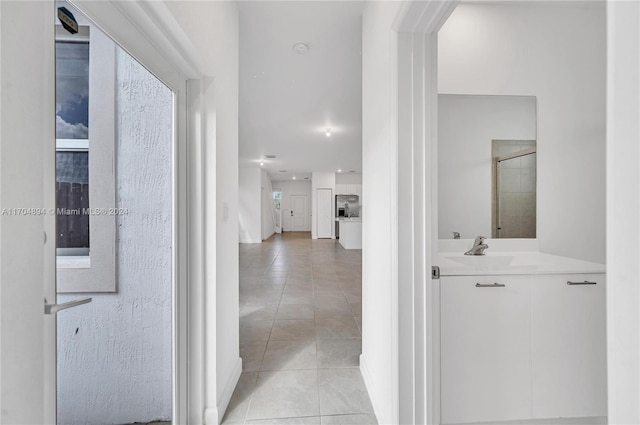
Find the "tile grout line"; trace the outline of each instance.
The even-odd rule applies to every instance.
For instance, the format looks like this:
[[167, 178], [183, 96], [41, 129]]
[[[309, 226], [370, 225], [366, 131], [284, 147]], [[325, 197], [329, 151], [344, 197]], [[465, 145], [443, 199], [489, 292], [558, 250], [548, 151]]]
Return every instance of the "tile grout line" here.
[[318, 403], [318, 414], [320, 418], [320, 423], [322, 423], [321, 414], [322, 416], [322, 411], [320, 395], [319, 367], [318, 360], [318, 337], [317, 326], [316, 301], [316, 297], [315, 280], [313, 270], [313, 266], [311, 276], [313, 304], [314, 320], [314, 328], [316, 351], [316, 391]]

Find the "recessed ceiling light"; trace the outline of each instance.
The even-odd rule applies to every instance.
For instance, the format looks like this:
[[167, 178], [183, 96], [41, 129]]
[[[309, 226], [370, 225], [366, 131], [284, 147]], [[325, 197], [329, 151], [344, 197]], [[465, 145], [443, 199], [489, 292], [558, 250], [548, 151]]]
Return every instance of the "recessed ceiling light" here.
[[296, 178], [297, 177], [293, 176], [293, 180], [296, 180]]
[[293, 45], [293, 49], [297, 54], [301, 54], [302, 55], [307, 54], [309, 50], [309, 46], [305, 43], [302, 42], [298, 42]]
[[264, 166], [264, 163], [262, 162], [260, 162], [260, 166]]
[[331, 128], [325, 128], [325, 133], [326, 137], [331, 137]]
[[270, 159], [275, 159], [276, 157], [276, 155], [270, 154], [269, 155], [265, 155], [265, 158]]
[[337, 172], [340, 173], [343, 171], [340, 169], [338, 169]]

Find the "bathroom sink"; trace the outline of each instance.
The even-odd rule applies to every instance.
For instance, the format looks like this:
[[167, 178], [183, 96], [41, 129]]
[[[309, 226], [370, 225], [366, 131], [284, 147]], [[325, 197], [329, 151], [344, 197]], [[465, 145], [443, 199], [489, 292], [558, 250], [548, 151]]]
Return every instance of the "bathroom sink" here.
[[439, 267], [441, 276], [503, 275], [510, 274], [547, 274], [584, 273], [588, 271], [594, 273], [605, 273], [605, 267], [600, 264], [586, 262], [579, 260], [542, 253], [538, 251], [498, 251], [488, 252], [482, 256], [471, 256], [465, 255], [461, 252], [441, 252], [434, 264]]
[[473, 256], [457, 255], [455, 256], [446, 256], [447, 259], [461, 264], [466, 266], [473, 267], [490, 268], [510, 266], [515, 256], [507, 255], [495, 255]]
[[544, 260], [540, 255], [525, 253], [518, 253], [517, 255], [503, 254], [489, 254], [482, 256], [470, 256], [459, 254], [449, 255], [445, 255], [444, 258], [466, 267], [482, 270], [492, 269], [517, 268], [537, 268], [550, 265], [552, 264]]

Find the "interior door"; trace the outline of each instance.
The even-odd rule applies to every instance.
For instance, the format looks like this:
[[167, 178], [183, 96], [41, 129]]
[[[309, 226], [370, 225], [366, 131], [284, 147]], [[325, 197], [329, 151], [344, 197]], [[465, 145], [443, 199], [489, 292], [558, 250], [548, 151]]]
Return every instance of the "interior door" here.
[[333, 224], [332, 215], [332, 189], [317, 189], [317, 209], [318, 213], [317, 222], [317, 238], [332, 238], [332, 222]]
[[308, 231], [308, 216], [307, 209], [308, 201], [307, 196], [303, 195], [291, 195], [291, 231]]
[[[5, 424], [52, 423], [46, 415], [44, 391], [49, 371], [44, 361], [44, 332], [50, 328], [50, 320], [43, 320], [43, 291], [47, 275], [44, 261], [51, 239], [45, 242], [43, 230], [48, 216], [43, 184], [46, 179], [44, 142], [52, 140], [54, 127], [53, 72], [54, 67], [51, 18], [53, 2], [0, 2], [0, 32], [2, 61], [0, 59], [0, 108], [2, 112], [2, 124], [0, 128], [1, 163], [0, 168], [0, 208], [3, 212], [0, 216], [0, 320], [0, 384], [1, 422]], [[28, 35], [25, 35], [25, 22], [28, 22]]]

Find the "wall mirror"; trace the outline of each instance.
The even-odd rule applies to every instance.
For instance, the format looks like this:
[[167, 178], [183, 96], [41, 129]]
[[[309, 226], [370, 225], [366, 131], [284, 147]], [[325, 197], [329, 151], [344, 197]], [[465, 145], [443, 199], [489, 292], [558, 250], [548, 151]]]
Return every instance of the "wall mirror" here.
[[536, 238], [536, 98], [532, 96], [503, 96], [440, 94], [438, 110], [438, 231], [440, 239], [450, 239], [458, 232], [464, 240], [480, 235], [495, 238]]

